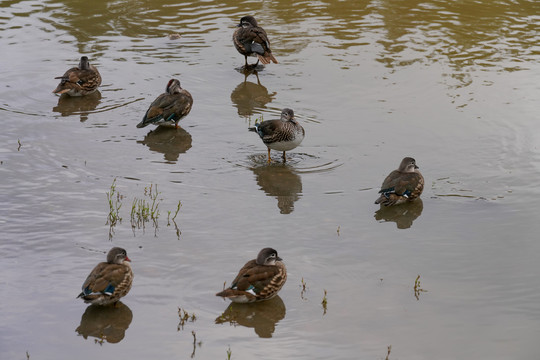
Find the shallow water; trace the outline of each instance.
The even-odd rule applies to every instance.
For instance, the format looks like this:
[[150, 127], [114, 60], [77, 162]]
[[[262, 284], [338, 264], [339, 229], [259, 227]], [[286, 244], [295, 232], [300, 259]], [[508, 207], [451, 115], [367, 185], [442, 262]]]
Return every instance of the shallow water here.
[[[0, 123], [1, 228], [0, 353], [2, 358], [57, 359], [61, 357], [182, 358], [219, 359], [231, 352], [231, 359], [369, 359], [388, 359], [538, 358], [540, 311], [538, 188], [533, 185], [540, 175], [538, 99], [540, 95], [539, 3], [535, 1], [377, 1], [258, 2], [78, 1], [3, 1], [0, 5]], [[245, 262], [267, 245], [276, 248], [288, 267], [289, 279], [277, 298], [265, 303], [237, 307], [214, 296]], [[86, 275], [112, 245], [127, 248], [135, 274], [134, 286], [116, 311], [90, 308], [75, 298]], [[288, 153], [289, 162], [266, 164], [266, 149], [256, 134], [246, 131], [256, 120], [276, 118], [284, 107], [293, 108], [307, 135], [301, 146]], [[414, 156], [427, 182], [421, 202], [381, 211], [373, 202], [383, 178], [406, 156]], [[194, 107], [179, 129], [135, 128], [152, 100], [161, 93], [170, 77], [178, 77], [194, 98]], [[267, 31], [278, 62], [246, 77], [239, 69], [245, 60], [232, 46], [231, 35], [242, 14], [253, 14]], [[99, 68], [104, 81], [98, 93], [82, 98], [64, 98], [51, 94], [59, 77], [83, 55]], [[132, 229], [130, 211], [134, 199], [149, 199], [150, 185], [155, 195], [157, 184], [159, 219]], [[107, 196], [115, 179], [122, 221], [111, 229]], [[180, 327], [179, 308], [197, 316]], [[180, 33], [181, 39], [169, 40], [169, 33]], [[180, 200], [181, 206], [175, 221], [171, 221]], [[321, 304], [326, 289], [327, 311]]]

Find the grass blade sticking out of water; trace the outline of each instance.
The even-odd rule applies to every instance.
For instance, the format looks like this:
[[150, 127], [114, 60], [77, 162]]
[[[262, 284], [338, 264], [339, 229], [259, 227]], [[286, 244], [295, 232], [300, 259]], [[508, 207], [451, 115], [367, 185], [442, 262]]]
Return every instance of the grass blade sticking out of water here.
[[167, 226], [170, 226], [171, 224], [171, 220], [174, 226], [176, 231], [177, 239], [180, 240], [181, 231], [180, 230], [175, 220], [178, 214], [181, 207], [182, 206], [181, 201], [178, 201], [177, 209], [176, 210], [173, 217], [172, 216], [172, 220], [170, 216], [171, 215], [171, 211], [168, 211]]
[[[159, 226], [160, 207], [162, 199], [161, 195], [156, 184], [150, 184], [150, 186], [144, 188], [144, 195], [140, 198], [134, 197], [131, 205], [130, 220], [134, 237], [136, 229], [143, 229], [144, 233], [147, 224], [151, 221], [154, 229], [154, 236], [157, 237], [157, 233]], [[114, 234], [114, 229], [117, 224], [122, 222], [122, 218], [120, 215], [120, 210], [122, 206], [122, 200], [125, 196], [121, 195], [117, 190], [116, 185], [116, 177], [110, 186], [110, 190], [106, 193], [109, 206], [109, 212], [106, 224], [109, 225], [109, 238], [111, 241]], [[181, 232], [175, 220], [177, 217], [182, 206], [179, 200], [173, 216], [173, 211], [168, 211], [167, 227], [171, 225], [171, 220], [174, 225], [176, 232], [177, 238], [180, 239]]]
[[138, 229], [145, 229], [145, 225], [149, 220], [149, 206], [145, 199], [134, 198], [131, 209], [131, 214], [130, 216], [131, 220], [131, 224], [133, 231], [137, 228]]
[[116, 177], [112, 183], [109, 190], [106, 194], [109, 206], [109, 213], [107, 217], [107, 221], [106, 224], [109, 225], [109, 240], [112, 240], [114, 233], [114, 228], [117, 224], [117, 223], [122, 221], [120, 214], [120, 209], [122, 206], [121, 200], [124, 198], [120, 194], [116, 189]]
[[325, 315], [327, 311], [327, 292], [325, 288], [324, 290], [324, 294], [323, 299], [321, 303], [323, 307], [323, 315]]
[[[158, 199], [159, 194], [158, 190], [157, 185], [158, 184], [154, 185], [152, 183], [148, 189], [148, 197], [149, 197], [151, 201], [149, 211], [150, 217], [152, 220], [155, 228], [157, 231], [158, 225], [159, 209], [159, 205], [160, 199]], [[145, 188], [145, 196], [147, 193], [147, 188]]]
[[140, 199], [134, 198], [132, 205], [130, 219], [131, 217], [131, 224], [133, 232], [135, 233], [135, 229], [146, 229], [146, 223], [151, 220], [154, 228], [154, 234], [157, 238], [157, 232], [159, 225], [158, 219], [160, 214], [159, 207], [161, 199], [159, 197], [160, 193], [157, 189], [157, 185], [152, 184], [148, 187], [145, 187], [143, 196], [149, 199], [144, 198]]

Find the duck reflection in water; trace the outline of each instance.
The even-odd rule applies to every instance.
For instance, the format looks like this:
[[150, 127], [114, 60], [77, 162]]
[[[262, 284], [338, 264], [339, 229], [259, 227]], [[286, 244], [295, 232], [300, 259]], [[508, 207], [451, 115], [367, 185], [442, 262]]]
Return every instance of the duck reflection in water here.
[[267, 301], [244, 304], [232, 302], [227, 308], [222, 315], [215, 320], [215, 324], [220, 324], [229, 323], [234, 326], [239, 325], [250, 328], [254, 328], [256, 334], [262, 338], [271, 338], [275, 330], [276, 324], [285, 317], [286, 311], [286, 306], [278, 295]]
[[423, 203], [420, 197], [413, 202], [402, 204], [398, 206], [387, 206], [389, 207], [382, 206], [379, 210], [375, 212], [375, 219], [382, 222], [395, 222], [398, 229], [406, 229], [411, 227], [413, 223], [421, 214], [423, 210]]
[[255, 174], [257, 183], [260, 187], [268, 196], [272, 196], [276, 198], [279, 204], [277, 204], [281, 214], [289, 214], [293, 212], [294, 208], [294, 204], [300, 197], [302, 193], [302, 186], [301, 177], [288, 165], [280, 163], [274, 163], [270, 165], [255, 167], [251, 169]]
[[62, 94], [58, 100], [58, 104], [52, 109], [54, 113], [55, 112], [59, 113], [63, 116], [80, 115], [80, 121], [83, 122], [87, 120], [90, 113], [94, 111], [100, 103], [102, 97], [100, 92], [97, 89], [96, 91], [88, 95], [80, 97], [73, 97], [66, 94]]
[[[245, 77], [243, 82], [238, 85], [231, 93], [231, 100], [237, 108], [240, 116], [248, 117], [254, 114], [253, 113], [254, 109], [265, 109], [267, 104], [273, 100], [277, 93], [275, 92], [270, 93], [260, 82], [257, 71], [253, 70], [243, 72]], [[255, 74], [258, 83], [247, 81], [250, 74]]]
[[163, 126], [158, 126], [157, 128], [151, 131], [141, 140], [136, 142], [148, 146], [149, 149], [154, 152], [158, 152], [164, 154], [164, 159], [170, 163], [176, 163], [180, 154], [186, 153], [192, 146], [192, 137], [187, 131], [180, 127], [176, 128], [165, 127]]
[[118, 343], [124, 338], [125, 333], [132, 321], [133, 315], [129, 307], [121, 302], [119, 302], [114, 306], [104, 306], [92, 305], [88, 306], [82, 316], [80, 324], [75, 331], [86, 339], [92, 337], [97, 338], [96, 342], [101, 342], [105, 340], [110, 343]]

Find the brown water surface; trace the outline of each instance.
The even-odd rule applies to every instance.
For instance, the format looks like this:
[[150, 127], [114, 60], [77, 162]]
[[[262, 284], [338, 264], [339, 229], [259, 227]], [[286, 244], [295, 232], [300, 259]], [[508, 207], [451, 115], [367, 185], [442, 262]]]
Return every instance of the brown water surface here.
[[[230, 348], [232, 359], [385, 359], [391, 345], [390, 359], [530, 359], [539, 357], [540, 316], [539, 205], [540, 151], [540, 2], [531, 0], [487, 1], [216, 1], [1, 1], [0, 6], [0, 201], [0, 271], [0, 358], [13, 359], [105, 358], [225, 359]], [[265, 246], [276, 248], [288, 267], [288, 280], [278, 297], [267, 303], [244, 306], [230, 305], [213, 295]], [[75, 298], [86, 275], [112, 245], [127, 248], [135, 275], [133, 287], [117, 309], [95, 309]], [[256, 135], [246, 129], [258, 119], [276, 119], [284, 106], [293, 108], [307, 135], [300, 147], [288, 152], [289, 162], [266, 164], [266, 148]], [[406, 156], [414, 156], [427, 182], [421, 202], [382, 211], [373, 203], [382, 180]], [[278, 62], [247, 76], [239, 70], [245, 60], [235, 50], [230, 37], [241, 16], [252, 13], [266, 30]], [[174, 76], [194, 95], [193, 109], [177, 129], [136, 128], [149, 105]], [[98, 67], [104, 80], [98, 93], [80, 99], [52, 95], [59, 77], [84, 54]], [[160, 211], [156, 221], [131, 222], [131, 206], [141, 199], [150, 203], [152, 193]], [[116, 178], [114, 201], [122, 220], [112, 227], [106, 223], [110, 208], [106, 195]], [[180, 327], [179, 308], [197, 316]], [[171, 41], [170, 33], [182, 35]], [[322, 304], [325, 289], [326, 312]]]

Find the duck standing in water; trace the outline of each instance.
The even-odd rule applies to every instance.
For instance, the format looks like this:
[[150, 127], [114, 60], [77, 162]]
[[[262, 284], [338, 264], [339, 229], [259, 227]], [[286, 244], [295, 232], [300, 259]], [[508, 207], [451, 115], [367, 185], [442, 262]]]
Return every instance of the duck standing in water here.
[[268, 300], [276, 296], [286, 281], [287, 277], [286, 267], [277, 253], [277, 251], [271, 248], [264, 248], [259, 253], [257, 258], [246, 263], [241, 269], [229, 288], [228, 288], [215, 295], [227, 298], [234, 302], [241, 303], [247, 303], [259, 301]]
[[89, 274], [82, 286], [82, 292], [77, 296], [83, 299], [85, 303], [89, 303], [97, 305], [104, 305], [115, 304], [130, 291], [133, 279], [133, 273], [130, 264], [130, 260], [125, 250], [118, 247], [114, 247], [107, 253], [107, 261], [99, 263]]
[[90, 94], [96, 91], [102, 80], [101, 76], [96, 67], [90, 64], [88, 59], [86, 56], [82, 56], [78, 65], [78, 67], [74, 67], [66, 71], [63, 76], [54, 78], [56, 79], [62, 79], [53, 93], [57, 94], [67, 94], [71, 96], [82, 96]]
[[181, 88], [180, 80], [176, 79], [170, 79], [166, 87], [166, 92], [158, 96], [151, 104], [141, 122], [137, 124], [137, 128], [142, 128], [150, 124], [159, 125], [173, 125], [178, 129], [178, 122], [183, 118], [188, 115], [191, 110], [193, 102], [193, 99], [190, 93], [186, 90]]
[[[259, 61], [265, 65], [271, 62], [278, 63], [278, 62], [272, 53], [267, 35], [264, 29], [258, 26], [256, 19], [252, 16], [245, 16], [241, 18], [236, 30], [233, 34], [233, 42], [235, 47], [239, 53], [245, 56], [245, 68], [254, 67], [258, 65]], [[247, 57], [249, 56], [257, 56], [257, 63], [248, 66]]]
[[401, 162], [399, 168], [391, 172], [385, 179], [379, 192], [381, 195], [375, 202], [375, 204], [381, 204], [385, 206], [396, 205], [413, 201], [421, 195], [424, 187], [424, 179], [417, 166], [414, 158], [410, 157], [405, 157]]
[[278, 120], [268, 120], [260, 123], [256, 123], [254, 127], [250, 127], [248, 130], [258, 133], [258, 134], [268, 149], [268, 157], [267, 162], [270, 163], [271, 161], [270, 151], [271, 149], [283, 152], [283, 162], [286, 162], [286, 156], [285, 152], [296, 148], [303, 140], [305, 136], [305, 132], [302, 126], [296, 121], [293, 109], [286, 108], [281, 111], [281, 118]]

